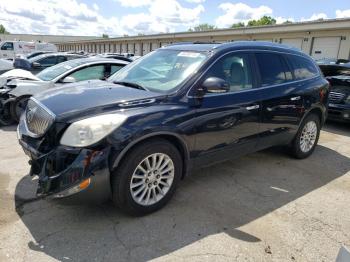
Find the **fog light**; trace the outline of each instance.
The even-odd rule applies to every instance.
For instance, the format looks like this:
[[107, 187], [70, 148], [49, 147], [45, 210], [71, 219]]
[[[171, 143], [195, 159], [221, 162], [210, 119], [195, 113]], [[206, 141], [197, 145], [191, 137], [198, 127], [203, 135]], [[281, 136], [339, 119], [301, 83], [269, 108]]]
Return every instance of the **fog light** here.
[[350, 116], [350, 114], [348, 113], [344, 113], [343, 116], [345, 118], [349, 118]]
[[61, 192], [54, 195], [53, 194], [53, 198], [61, 198], [69, 196], [79, 192], [85, 189], [90, 185], [91, 179], [89, 178], [83, 181], [79, 184], [73, 187], [67, 189]]

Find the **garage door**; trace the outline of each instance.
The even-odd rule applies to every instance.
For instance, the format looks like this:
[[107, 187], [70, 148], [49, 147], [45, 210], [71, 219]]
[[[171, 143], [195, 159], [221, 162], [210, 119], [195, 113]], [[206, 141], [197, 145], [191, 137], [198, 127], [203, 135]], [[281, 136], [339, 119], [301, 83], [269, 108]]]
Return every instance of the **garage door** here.
[[312, 57], [316, 59], [330, 58], [331, 59], [337, 59], [341, 40], [340, 37], [321, 37], [317, 38], [314, 38], [312, 52]]
[[303, 39], [301, 38], [285, 38], [287, 39], [282, 39], [281, 43], [288, 46], [294, 47], [300, 49], [302, 49], [302, 43]]

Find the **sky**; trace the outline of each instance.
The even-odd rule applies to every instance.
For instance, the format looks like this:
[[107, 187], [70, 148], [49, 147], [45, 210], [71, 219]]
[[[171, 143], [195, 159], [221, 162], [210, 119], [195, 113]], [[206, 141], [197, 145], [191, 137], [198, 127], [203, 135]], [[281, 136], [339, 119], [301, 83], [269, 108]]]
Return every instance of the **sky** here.
[[320, 19], [326, 19], [350, 17], [350, 0], [294, 0], [290, 1], [276, 0], [267, 0], [263, 1], [251, 0], [232, 1], [224, 0], [99, 0], [0, 0], [0, 21], [10, 33], [47, 34], [100, 36], [106, 34], [113, 36], [162, 33], [186, 31], [190, 28], [202, 23], [212, 24], [219, 28], [226, 28], [234, 23], [241, 22], [245, 23], [252, 19], [258, 19], [265, 15], [274, 17], [279, 24], [287, 20], [296, 22]]

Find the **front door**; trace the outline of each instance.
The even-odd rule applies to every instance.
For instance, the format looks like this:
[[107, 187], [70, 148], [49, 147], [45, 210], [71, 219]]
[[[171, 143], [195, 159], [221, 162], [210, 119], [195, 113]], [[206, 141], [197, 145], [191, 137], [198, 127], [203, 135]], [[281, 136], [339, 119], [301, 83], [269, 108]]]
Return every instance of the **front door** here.
[[253, 151], [257, 142], [259, 131], [259, 115], [260, 106], [255, 87], [255, 83], [252, 72], [251, 55], [246, 53], [232, 52], [219, 59], [204, 75], [196, 88], [200, 88], [204, 80], [210, 77], [216, 77], [226, 80], [230, 87], [228, 92], [224, 93], [206, 93], [201, 100], [196, 116], [196, 136], [195, 151], [198, 165], [203, 165], [210, 164], [232, 158]]

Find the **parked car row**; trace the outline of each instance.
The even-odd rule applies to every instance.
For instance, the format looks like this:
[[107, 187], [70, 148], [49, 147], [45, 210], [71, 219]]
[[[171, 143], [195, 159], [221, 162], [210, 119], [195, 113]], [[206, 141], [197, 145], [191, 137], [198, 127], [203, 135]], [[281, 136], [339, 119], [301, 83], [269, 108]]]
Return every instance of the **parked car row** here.
[[[76, 55], [68, 55], [64, 58], [74, 57], [74, 60], [69, 60], [47, 68], [39, 73], [35, 75], [28, 71], [27, 70], [17, 69], [9, 71], [0, 76], [0, 84], [3, 88], [0, 88], [0, 124], [4, 125], [8, 125], [18, 121], [25, 108], [30, 97], [43, 91], [56, 87], [60, 87], [65, 84], [88, 80], [97, 79], [105, 80], [110, 76], [129, 63], [129, 62], [123, 60], [102, 58], [93, 57], [87, 58], [79, 58], [78, 60]], [[44, 57], [41, 59], [45, 59], [46, 55], [40, 55], [39, 57]], [[65, 56], [55, 56], [58, 58]]]
[[[272, 146], [285, 145], [296, 158], [302, 159], [311, 155], [317, 144], [321, 128], [325, 121], [328, 107], [329, 84], [312, 58], [295, 49], [272, 43], [255, 41], [218, 44], [183, 44], [171, 45], [156, 50], [120, 69], [127, 61], [98, 58], [87, 58], [71, 60], [46, 69], [31, 79], [7, 79], [4, 94], [14, 101], [28, 94], [25, 111], [20, 119], [17, 131], [19, 142], [30, 159], [31, 169], [30, 174], [38, 176], [37, 195], [58, 198], [81, 198], [87, 201], [97, 201], [109, 197], [123, 210], [134, 215], [143, 215], [160, 209], [171, 199], [180, 180], [189, 174], [191, 170], [237, 157]], [[24, 107], [19, 104], [10, 110], [17, 119]], [[38, 83], [34, 89], [45, 92], [36, 93], [29, 87]], [[100, 63], [86, 66], [86, 61]], [[102, 80], [115, 71], [113, 75], [104, 81]], [[47, 85], [60, 87], [47, 89]], [[93, 78], [98, 80], [82, 81]], [[72, 83], [61, 87], [63, 83]]]
[[329, 102], [328, 119], [333, 120], [350, 123], [350, 65], [349, 61], [341, 61], [343, 62], [329, 63], [324, 63], [319, 65], [324, 75], [329, 82], [331, 86], [331, 91], [329, 97]]

